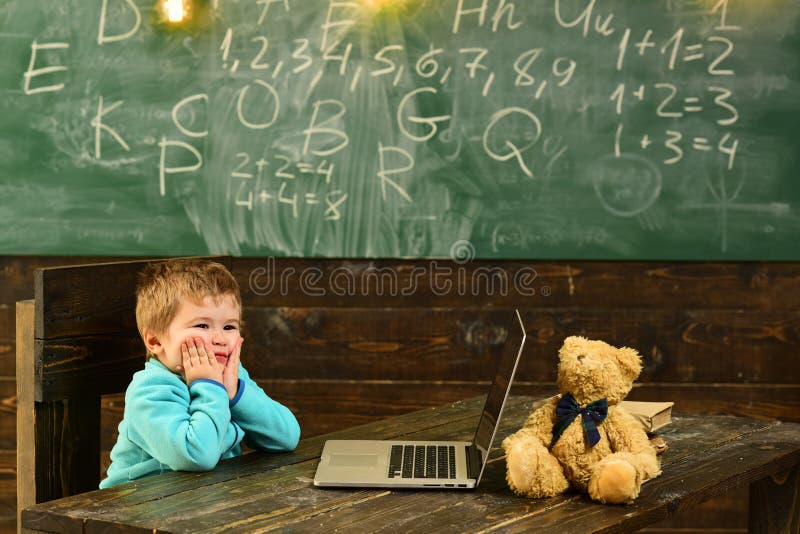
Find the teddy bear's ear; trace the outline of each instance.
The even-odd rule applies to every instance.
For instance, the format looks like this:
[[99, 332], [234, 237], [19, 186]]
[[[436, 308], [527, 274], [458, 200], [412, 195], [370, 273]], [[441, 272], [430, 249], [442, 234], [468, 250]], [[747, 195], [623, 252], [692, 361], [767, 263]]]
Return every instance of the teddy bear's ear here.
[[631, 380], [635, 380], [639, 375], [642, 369], [641, 357], [635, 349], [625, 347], [616, 349], [616, 354], [615, 354], [622, 370]]

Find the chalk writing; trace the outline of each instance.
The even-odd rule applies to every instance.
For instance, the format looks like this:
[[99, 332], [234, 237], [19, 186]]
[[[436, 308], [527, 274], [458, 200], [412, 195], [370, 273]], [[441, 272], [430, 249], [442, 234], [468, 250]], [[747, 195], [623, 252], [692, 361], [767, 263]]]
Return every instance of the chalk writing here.
[[46, 92], [58, 92], [65, 88], [65, 83], [61, 83], [50, 85], [44, 85], [37, 87], [31, 87], [31, 80], [36, 77], [57, 72], [67, 71], [68, 67], [61, 65], [57, 65], [45, 67], [35, 68], [38, 50], [48, 50], [69, 49], [69, 43], [59, 42], [55, 42], [39, 44], [34, 40], [31, 45], [31, 52], [29, 65], [23, 77], [24, 81], [24, 90], [25, 94], [29, 95]]
[[[798, 225], [795, 202], [778, 196], [797, 187], [788, 184], [792, 160], [797, 56], [795, 35], [800, 5], [776, 9], [727, 0], [627, 4], [621, 0], [547, 0], [540, 2], [465, 0], [438, 2], [343, 0], [255, 0], [208, 3], [206, 16], [191, 29], [159, 27], [136, 0], [105, 0], [78, 8], [80, 21], [91, 21], [87, 34], [52, 7], [12, 0], [0, 38], [14, 46], [13, 83], [4, 92], [20, 110], [12, 127], [25, 132], [38, 149], [56, 153], [38, 169], [38, 176], [66, 174], [65, 184], [89, 182], [94, 171], [119, 175], [119, 191], [135, 191], [142, 206], [181, 216], [213, 251], [266, 251], [342, 255], [448, 255], [450, 244], [474, 238], [478, 255], [531, 255], [591, 250], [628, 258], [654, 233], [679, 251], [686, 242], [701, 250], [702, 216], [688, 222], [673, 214], [722, 210], [717, 246], [723, 254], [747, 247], [746, 224], [731, 224], [735, 217], [765, 217], [757, 226], [781, 234], [780, 218]], [[0, 159], [9, 160], [22, 151], [8, 136], [0, 138]], [[84, 237], [121, 235], [148, 242], [140, 223], [137, 232], [84, 232]], [[14, 11], [24, 12], [31, 31], [12, 28]], [[96, 194], [118, 214], [123, 202], [105, 192]], [[765, 178], [754, 188], [754, 174]]]

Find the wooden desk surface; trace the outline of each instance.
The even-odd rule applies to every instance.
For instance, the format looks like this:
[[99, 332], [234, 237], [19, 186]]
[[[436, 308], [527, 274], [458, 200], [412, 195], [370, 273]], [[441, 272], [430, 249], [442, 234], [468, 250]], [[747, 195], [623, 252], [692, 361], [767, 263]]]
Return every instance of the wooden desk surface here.
[[[641, 495], [632, 506], [609, 506], [592, 503], [584, 496], [573, 493], [546, 500], [531, 500], [515, 496], [506, 485], [502, 450], [495, 449], [481, 485], [475, 491], [353, 490], [313, 488], [312, 480], [324, 440], [331, 438], [405, 438], [470, 440], [484, 398], [476, 398], [301, 441], [294, 453], [274, 455], [255, 453], [222, 462], [214, 471], [206, 473], [170, 473], [33, 506], [23, 511], [22, 526], [28, 529], [67, 532], [127, 531], [172, 532], [226, 531], [231, 532], [282, 530], [327, 532], [336, 529], [352, 532], [370, 532], [383, 529], [408, 532], [527, 531], [533, 528], [551, 528], [558, 532], [629, 531], [639, 529], [734, 487], [778, 475], [777, 481], [791, 479], [789, 506], [797, 506], [798, 467], [800, 460], [800, 424], [720, 416], [675, 415], [672, 424], [661, 431], [670, 448], [662, 455], [663, 475], [645, 484]], [[497, 442], [518, 428], [529, 412], [534, 399], [513, 396], [507, 405]]]

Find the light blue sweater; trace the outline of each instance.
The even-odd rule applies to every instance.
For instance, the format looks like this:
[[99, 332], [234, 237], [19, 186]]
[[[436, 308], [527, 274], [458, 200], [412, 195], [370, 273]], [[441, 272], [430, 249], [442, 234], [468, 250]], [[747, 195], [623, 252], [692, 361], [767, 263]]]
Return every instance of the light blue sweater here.
[[243, 365], [239, 367], [239, 388], [235, 398], [229, 401], [225, 388], [221, 383], [211, 380], [197, 380], [188, 387], [181, 377], [170, 371], [154, 357], [147, 361], [143, 370], [135, 373], [126, 391], [124, 417], [118, 428], [119, 437], [111, 452], [111, 462], [105, 479], [100, 482], [101, 489], [144, 477], [174, 470], [205, 471], [213, 469], [220, 460], [240, 455], [242, 439], [250, 448], [277, 452], [293, 450], [299, 441], [300, 430], [297, 420], [288, 408], [269, 398], [249, 376]]

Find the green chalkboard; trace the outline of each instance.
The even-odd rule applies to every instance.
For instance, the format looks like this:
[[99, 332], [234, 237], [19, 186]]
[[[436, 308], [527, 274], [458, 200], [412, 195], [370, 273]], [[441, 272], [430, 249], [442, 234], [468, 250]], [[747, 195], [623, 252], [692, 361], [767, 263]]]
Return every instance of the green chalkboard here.
[[203, 254], [383, 257], [678, 259], [800, 259], [800, 134], [800, 2], [790, 0], [184, 0], [188, 20], [176, 25], [163, 19], [163, 0], [0, 0], [0, 254]]

